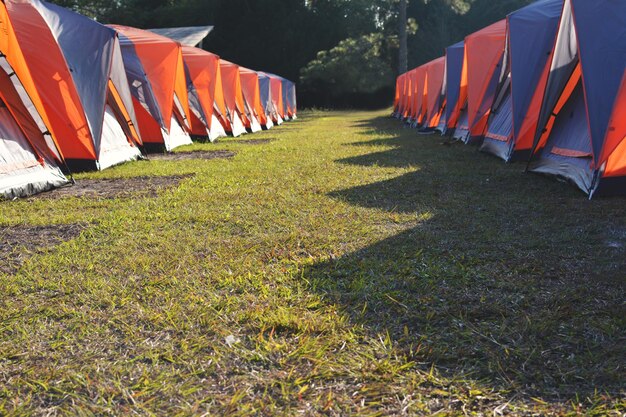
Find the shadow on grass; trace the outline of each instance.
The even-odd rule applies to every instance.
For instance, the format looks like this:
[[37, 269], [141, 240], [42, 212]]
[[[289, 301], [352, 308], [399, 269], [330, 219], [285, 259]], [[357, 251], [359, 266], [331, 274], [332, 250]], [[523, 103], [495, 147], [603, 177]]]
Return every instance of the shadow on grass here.
[[399, 349], [425, 365], [433, 365], [449, 375], [468, 376], [502, 389], [518, 391], [548, 399], [571, 399], [576, 393], [586, 395], [596, 391], [619, 395], [623, 388], [626, 246], [626, 222], [623, 199], [587, 201], [583, 194], [564, 184], [534, 175], [524, 175], [522, 165], [505, 165], [466, 146], [443, 147], [441, 136], [418, 136], [412, 129], [403, 130], [398, 120], [381, 118], [358, 123], [365, 136], [389, 137], [350, 144], [360, 147], [384, 146], [390, 149], [336, 162], [362, 166], [415, 167], [413, 171], [392, 179], [330, 193], [332, 197], [357, 206], [421, 216], [430, 219], [364, 249], [338, 259], [314, 265], [305, 273], [315, 289], [342, 306], [354, 321], [364, 324], [372, 333], [389, 333]]

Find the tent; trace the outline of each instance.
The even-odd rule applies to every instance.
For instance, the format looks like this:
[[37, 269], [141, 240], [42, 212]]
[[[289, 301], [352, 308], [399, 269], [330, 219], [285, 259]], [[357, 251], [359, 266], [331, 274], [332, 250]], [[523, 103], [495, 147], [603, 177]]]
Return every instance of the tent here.
[[398, 107], [398, 111], [396, 117], [403, 120], [407, 117], [408, 97], [409, 92], [408, 91], [409, 86], [410, 82], [409, 71], [399, 76], [400, 82], [400, 95]]
[[271, 77], [280, 80], [281, 84], [282, 104], [282, 111], [281, 115], [284, 120], [288, 120], [295, 119], [297, 110], [296, 107], [296, 95], [295, 84], [289, 80], [275, 74], [267, 73]]
[[198, 48], [184, 46], [182, 50], [183, 58], [187, 75], [187, 87], [189, 99], [189, 105], [191, 112], [191, 131], [193, 135], [206, 136], [212, 141], [227, 135], [221, 121], [226, 113], [222, 88], [220, 65], [218, 56]]
[[401, 73], [396, 79], [394, 99], [392, 117], [397, 117], [399, 113], [400, 104], [401, 98], [402, 93], [403, 95], [403, 88], [404, 79], [406, 75]]
[[474, 143], [481, 142], [485, 132], [490, 111], [495, 99], [496, 90], [504, 75], [503, 64], [506, 41], [506, 20], [502, 20], [466, 37], [465, 42], [465, 60], [467, 64], [468, 88], [468, 123], [470, 134], [466, 138], [465, 143]]
[[37, 0], [25, 1], [6, 0], [0, 6], [0, 19], [3, 23], [3, 41], [9, 64], [22, 74], [21, 81], [27, 93], [56, 140], [68, 166], [74, 171], [103, 169], [142, 156], [137, 146], [142, 144], [136, 126], [127, 80], [123, 69], [119, 43], [115, 32], [85, 17], [58, 6]]
[[538, 115], [550, 67], [550, 58], [554, 45], [564, 0], [540, 0], [507, 16], [507, 48], [509, 64], [506, 69], [507, 73], [494, 102], [481, 150], [498, 156], [506, 161], [517, 159], [528, 160], [537, 126]]
[[273, 127], [273, 123], [270, 118], [267, 117], [264, 106], [262, 105], [260, 91], [259, 74], [255, 71], [240, 66], [240, 72], [242, 88], [245, 100], [248, 105], [251, 115], [251, 119], [255, 120], [261, 125], [267, 129]]
[[296, 88], [295, 83], [287, 79], [283, 79], [283, 86], [286, 87], [283, 91], [284, 96], [284, 100], [286, 104], [287, 108], [288, 116], [291, 120], [297, 119], [297, 105]]
[[424, 97], [426, 78], [426, 70], [425, 66], [420, 66], [413, 71], [412, 73], [410, 105], [410, 112], [409, 121], [413, 127], [417, 127], [421, 125], [425, 116], [426, 108]]
[[59, 168], [63, 162], [61, 154], [43, 119], [28, 96], [24, 87], [20, 81], [20, 75], [10, 65], [4, 55], [6, 43], [1, 41], [0, 48], [3, 55], [0, 59], [0, 199], [10, 199], [18, 197], [23, 197], [55, 188], [69, 183]]
[[426, 107], [425, 116], [423, 123], [424, 128], [433, 131], [439, 124], [445, 99], [441, 92], [444, 87], [445, 73], [445, 57], [441, 57], [430, 62], [425, 66], [426, 76], [424, 99], [424, 103]]
[[146, 150], [159, 152], [164, 150], [170, 151], [176, 147], [192, 143], [190, 135], [190, 113], [185, 72], [180, 44], [170, 39], [148, 31], [120, 25], [111, 25], [119, 34], [124, 65], [130, 86], [139, 127]]
[[413, 74], [415, 69], [405, 72], [405, 77], [404, 84], [403, 88], [404, 90], [400, 105], [402, 110], [400, 119], [404, 121], [408, 121], [410, 117], [412, 104], [412, 94]]
[[446, 122], [446, 132], [451, 129], [455, 129], [457, 125], [462, 109], [466, 107], [467, 97], [467, 77], [466, 68], [464, 65], [465, 45], [463, 41], [446, 48], [446, 105], [444, 118]]
[[285, 108], [283, 104], [283, 84], [280, 78], [272, 74], [266, 74], [270, 77], [270, 81], [271, 93], [274, 107], [277, 111], [279, 116], [282, 120], [285, 120], [286, 114], [284, 110]]
[[268, 123], [279, 125], [283, 123], [283, 121], [274, 105], [274, 102], [272, 96], [271, 80], [270, 76], [262, 72], [258, 72], [259, 80], [259, 85], [261, 101], [263, 107], [267, 118], [268, 118]]
[[[231, 134], [236, 137], [246, 132], [246, 128], [251, 128], [252, 126], [246, 115], [246, 104], [241, 85], [241, 79], [238, 65], [228, 61], [220, 60], [220, 64], [222, 76], [223, 89], [231, 130]], [[258, 130], [261, 130], [259, 125]]]
[[612, 0], [565, 0], [555, 46], [551, 59], [550, 71], [538, 120], [538, 127], [533, 148], [533, 158], [528, 169], [534, 172], [557, 176], [569, 180], [591, 197], [599, 195], [626, 194], [626, 85], [626, 49], [623, 44], [626, 39], [626, 2]]

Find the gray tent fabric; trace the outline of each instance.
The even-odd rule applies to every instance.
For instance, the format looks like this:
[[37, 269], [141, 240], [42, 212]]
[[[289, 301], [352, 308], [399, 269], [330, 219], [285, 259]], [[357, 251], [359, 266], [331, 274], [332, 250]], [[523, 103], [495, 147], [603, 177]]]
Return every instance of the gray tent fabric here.
[[112, 56], [111, 69], [110, 78], [121, 99], [130, 118], [129, 122], [134, 125], [137, 135], [140, 135], [131, 92], [129, 82], [127, 77], [119, 38], [117, 42], [115, 42], [114, 49]]
[[198, 26], [194, 27], [186, 27], [162, 28], [148, 29], [149, 31], [174, 40], [180, 43], [181, 45], [186, 46], [194, 47], [200, 44], [207, 36], [213, 30], [214, 26]]
[[586, 110], [583, 91], [582, 82], [579, 82], [570, 99], [557, 116], [550, 137], [545, 146], [530, 164], [529, 168], [531, 172], [553, 175], [564, 178], [572, 182], [584, 192], [588, 194], [592, 193], [594, 186], [594, 171], [592, 167], [593, 152], [587, 122]]
[[568, 82], [578, 62], [578, 46], [572, 12], [571, 4], [566, 1], [563, 9], [559, 31], [557, 36], [558, 40], [553, 53], [553, 59], [550, 71], [551, 72], [546, 89], [539, 119], [538, 128], [535, 138], [535, 147], [536, 147], [544, 128], [547, 124], [553, 110], [564, 88]]

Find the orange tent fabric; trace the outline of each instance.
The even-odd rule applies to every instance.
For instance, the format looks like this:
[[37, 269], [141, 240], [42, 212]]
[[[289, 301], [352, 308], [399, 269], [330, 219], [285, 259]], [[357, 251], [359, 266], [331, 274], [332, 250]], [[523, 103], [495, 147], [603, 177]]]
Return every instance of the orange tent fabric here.
[[605, 176], [609, 177], [616, 176], [626, 176], [626, 73], [625, 71], [620, 89], [615, 102], [613, 114], [610, 120], [604, 147], [600, 159], [602, 163], [606, 162]]
[[404, 74], [400, 74], [396, 79], [395, 94], [394, 96], [393, 111], [394, 114], [398, 113], [401, 94], [401, 86], [403, 82]]
[[413, 93], [412, 92], [413, 78], [413, 74], [415, 70], [410, 70], [406, 74], [404, 85], [404, 93], [402, 101], [402, 118], [406, 119], [410, 118], [412, 109], [412, 97]]
[[486, 127], [498, 80], [502, 70], [502, 61], [505, 49], [506, 37], [506, 20], [504, 19], [477, 32], [465, 38], [465, 51], [467, 64], [468, 86], [468, 101], [469, 123], [472, 138], [482, 136]]

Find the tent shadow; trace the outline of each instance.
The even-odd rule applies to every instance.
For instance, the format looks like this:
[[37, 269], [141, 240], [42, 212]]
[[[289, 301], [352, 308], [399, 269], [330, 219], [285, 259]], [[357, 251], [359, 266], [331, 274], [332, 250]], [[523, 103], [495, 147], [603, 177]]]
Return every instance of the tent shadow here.
[[442, 149], [440, 138], [418, 137], [412, 131], [398, 133], [398, 120], [383, 118], [360, 123], [364, 129], [377, 129], [383, 134], [395, 131], [388, 139], [359, 142], [355, 146], [389, 146], [388, 150], [336, 161], [345, 165], [415, 167], [414, 171], [388, 180], [332, 192], [329, 197], [360, 207], [416, 215], [419, 221], [398, 234], [339, 258], [313, 265], [304, 274], [314, 290], [340, 305], [349, 317], [375, 334], [389, 334], [400, 351], [413, 353], [418, 345], [417, 361], [453, 376], [470, 377], [504, 389], [555, 400], [604, 391], [618, 395], [623, 388], [620, 373], [622, 337], [619, 328], [625, 314], [623, 300], [626, 293], [622, 271], [626, 270], [626, 223], [618, 200], [599, 200], [592, 204], [570, 187], [544, 178], [522, 175], [520, 167], [502, 164], [467, 147]]

